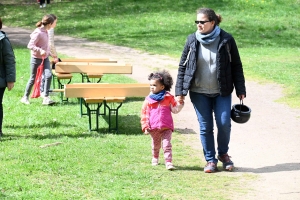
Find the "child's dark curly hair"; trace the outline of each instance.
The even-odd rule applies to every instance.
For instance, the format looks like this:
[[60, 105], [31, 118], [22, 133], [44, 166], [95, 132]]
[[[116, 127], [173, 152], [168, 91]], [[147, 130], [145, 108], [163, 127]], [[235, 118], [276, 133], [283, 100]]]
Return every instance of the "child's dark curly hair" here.
[[161, 84], [164, 85], [166, 91], [170, 91], [173, 84], [173, 80], [172, 77], [168, 71], [164, 70], [160, 71], [158, 71], [150, 74], [149, 76], [148, 74], [148, 80], [156, 80], [160, 81]]

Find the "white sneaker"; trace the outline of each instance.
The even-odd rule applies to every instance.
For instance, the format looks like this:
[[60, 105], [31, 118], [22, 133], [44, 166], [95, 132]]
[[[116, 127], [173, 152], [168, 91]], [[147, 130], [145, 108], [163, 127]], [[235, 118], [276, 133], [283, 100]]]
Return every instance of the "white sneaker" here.
[[171, 162], [167, 162], [166, 165], [166, 169], [171, 170], [175, 170], [176, 169]]
[[54, 100], [53, 102], [49, 97], [44, 97], [43, 102], [42, 104], [45, 105], [50, 105], [55, 104]]
[[44, 6], [40, 5], [40, 9], [41, 8]]
[[44, 2], [43, 7], [46, 7], [46, 3], [45, 4]]
[[46, 97], [45, 96], [45, 95], [42, 91], [40, 94], [41, 99], [42, 98]]
[[152, 158], [152, 166], [157, 166], [158, 164], [158, 158]]
[[27, 104], [31, 104], [30, 103], [27, 97], [22, 97], [22, 99], [20, 101], [21, 103], [29, 105]]

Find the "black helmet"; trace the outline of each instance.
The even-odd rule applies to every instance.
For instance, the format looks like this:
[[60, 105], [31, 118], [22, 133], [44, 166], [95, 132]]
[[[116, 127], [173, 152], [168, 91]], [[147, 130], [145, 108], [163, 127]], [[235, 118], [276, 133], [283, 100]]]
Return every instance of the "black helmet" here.
[[250, 118], [251, 110], [248, 106], [244, 105], [243, 106], [243, 101], [241, 100], [240, 104], [234, 104], [232, 107], [231, 114], [231, 118], [234, 122], [239, 123], [246, 123]]

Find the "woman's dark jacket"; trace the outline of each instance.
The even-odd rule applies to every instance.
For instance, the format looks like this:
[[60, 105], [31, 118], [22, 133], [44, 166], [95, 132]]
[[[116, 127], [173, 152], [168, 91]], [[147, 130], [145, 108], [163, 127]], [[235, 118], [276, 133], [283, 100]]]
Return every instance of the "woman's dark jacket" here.
[[15, 82], [16, 80], [16, 75], [15, 60], [15, 56], [13, 50], [13, 49], [9, 40], [6, 36], [4, 32], [1, 31], [0, 34], [0, 88], [4, 88], [7, 87], [7, 82]]
[[[219, 87], [219, 91], [221, 96], [225, 96], [230, 95], [235, 87], [237, 96], [243, 94], [246, 96], [245, 80], [244, 77], [242, 65], [237, 47], [234, 38], [228, 33], [221, 29], [220, 36], [220, 41], [218, 47], [216, 58], [217, 74], [217, 78]], [[194, 76], [197, 66], [197, 62], [198, 48], [200, 44], [196, 38], [195, 33], [188, 35], [187, 41], [184, 47], [179, 65], [177, 79], [175, 87], [175, 96], [186, 96], [193, 80]]]

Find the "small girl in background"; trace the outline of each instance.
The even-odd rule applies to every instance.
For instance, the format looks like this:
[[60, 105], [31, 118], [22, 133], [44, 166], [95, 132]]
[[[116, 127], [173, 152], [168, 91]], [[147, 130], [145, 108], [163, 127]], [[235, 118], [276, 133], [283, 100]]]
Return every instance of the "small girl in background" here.
[[167, 170], [174, 170], [175, 168], [172, 163], [172, 151], [171, 138], [174, 127], [173, 119], [171, 113], [176, 114], [180, 112], [184, 105], [183, 101], [179, 102], [175, 100], [174, 96], [169, 93], [173, 84], [173, 80], [170, 74], [165, 70], [153, 73], [152, 73], [147, 77], [150, 82], [150, 94], [146, 97], [142, 107], [141, 115], [141, 119], [142, 131], [146, 134], [150, 134], [152, 138], [152, 165], [154, 166], [158, 165], [159, 153], [161, 146], [164, 152], [165, 163]]
[[48, 33], [47, 31], [51, 28], [55, 20], [51, 15], [45, 15], [42, 20], [36, 23], [36, 28], [30, 35], [30, 40], [27, 46], [31, 51], [30, 68], [30, 77], [27, 83], [21, 102], [25, 104], [30, 104], [29, 100], [29, 96], [31, 91], [34, 84], [37, 73], [37, 69], [44, 59], [43, 73], [45, 78], [44, 90], [44, 98], [42, 104], [45, 105], [51, 105], [56, 103], [50, 99], [49, 94], [49, 90], [51, 85], [52, 73], [48, 56], [52, 55], [50, 51]]

